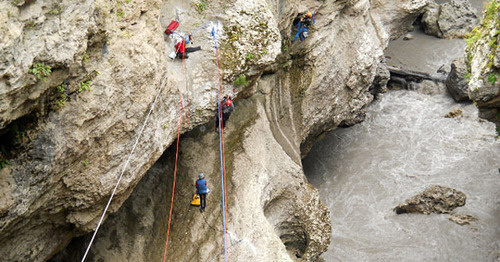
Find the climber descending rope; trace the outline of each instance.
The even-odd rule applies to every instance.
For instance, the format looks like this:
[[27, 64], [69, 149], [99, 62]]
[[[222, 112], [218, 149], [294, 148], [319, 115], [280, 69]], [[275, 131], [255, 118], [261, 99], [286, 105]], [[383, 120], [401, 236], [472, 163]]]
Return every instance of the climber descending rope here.
[[[161, 82], [149, 111], [145, 119], [134, 144], [130, 152], [126, 161], [105, 208], [94, 231], [93, 235], [83, 256], [81, 262], [84, 262], [88, 254], [106, 214], [109, 207], [126, 170], [134, 153], [146, 125], [158, 99], [165, 85], [167, 79], [166, 75]], [[166, 244], [163, 261], [165, 262], [168, 243], [168, 236], [169, 236], [175, 191], [176, 178], [180, 136], [182, 123], [183, 121], [182, 112], [185, 108], [183, 104], [181, 88], [179, 86], [179, 109], [178, 130], [176, 148], [176, 153], [174, 173], [173, 186], [170, 212], [168, 224]], [[175, 30], [179, 25], [177, 21], [172, 21], [166, 33], [171, 34], [176, 33]], [[194, 31], [197, 32], [210, 24], [207, 24]], [[185, 70], [184, 58], [183, 60], [182, 68]], [[184, 83], [186, 82], [184, 72], [183, 74]], [[187, 89], [187, 83], [186, 85], [186, 91]]]
[[[222, 197], [223, 221], [224, 247], [225, 262], [227, 262], [227, 200], [226, 180], [225, 169], [225, 163], [224, 140], [224, 133], [222, 123], [222, 106], [220, 102], [222, 95], [222, 88], [220, 72], [219, 61], [219, 57], [218, 46], [215, 28], [213, 25], [211, 34], [213, 38], [215, 50], [216, 59], [216, 63], [218, 78], [218, 92], [217, 90], [218, 98], [218, 114], [219, 124], [218, 131], [219, 129], [220, 151], [221, 179], [222, 189], [223, 192]], [[218, 28], [218, 22], [217, 25]]]
[[[188, 34], [180, 33], [175, 32], [173, 27], [174, 19], [166, 30], [165, 33], [170, 36], [174, 39], [176, 39], [176, 43], [174, 49], [176, 50], [168, 56], [172, 59], [187, 59], [188, 57], [187, 53], [195, 52], [201, 50], [201, 46], [195, 47], [186, 47], [187, 44], [193, 44], [193, 35], [199, 31], [209, 26], [210, 23], [205, 24], [194, 31]], [[178, 26], [178, 22], [174, 25]]]
[[135, 142], [122, 170], [114, 188], [103, 212], [97, 225], [90, 242], [89, 243], [81, 262], [84, 262], [92, 245], [98, 231], [101, 225], [109, 207], [115, 194], [120, 183], [133, 155], [147, 123], [157, 101], [160, 94], [166, 82], [167, 76], [165, 76], [160, 84], [154, 100], [139, 132]]
[[[218, 107], [220, 151], [221, 175], [222, 190], [223, 190], [222, 198], [223, 220], [224, 248], [225, 261], [227, 262], [227, 197], [225, 167], [225, 155], [223, 126], [221, 126], [222, 122], [222, 105], [218, 103]], [[167, 254], [169, 237], [171, 226], [171, 222], [175, 192], [176, 176], [177, 172], [180, 132], [183, 118], [181, 113], [183, 109], [182, 92], [180, 87], [179, 89], [180, 96], [179, 109], [179, 117], [178, 130], [176, 154], [174, 170], [174, 175], [171, 201], [168, 224], [167, 227], [167, 234], [163, 258], [163, 262], [165, 262]], [[219, 59], [217, 39], [214, 25], [212, 27], [212, 31], [211, 33], [213, 38], [215, 50], [218, 81], [218, 101], [221, 99], [222, 88], [219, 63]], [[208, 24], [199, 28], [196, 32], [208, 26]], [[182, 70], [185, 71], [184, 58], [183, 61]], [[182, 72], [183, 76], [184, 72]]]
[[[188, 84], [186, 72], [186, 66], [184, 60], [188, 58], [187, 52], [189, 53], [201, 50], [201, 47], [186, 47], [186, 44], [193, 44], [193, 35], [194, 35], [201, 30], [207, 27], [211, 24], [210, 22], [200, 27], [191, 33], [186, 35], [180, 34], [175, 31], [180, 24], [176, 20], [172, 20], [172, 21], [167, 28], [165, 32], [168, 35], [172, 35], [178, 38], [178, 41], [174, 48], [175, 49], [169, 57], [173, 59], [177, 58], [182, 60], [181, 73], [183, 80], [185, 84], [185, 89], [188, 102], [189, 100], [189, 92], [187, 88]], [[189, 126], [190, 118], [189, 101], [186, 106], [187, 108], [187, 123]]]
[[313, 25], [311, 24], [315, 24], [315, 15], [317, 11], [317, 9], [312, 13], [308, 12], [301, 17], [300, 18], [297, 24], [297, 32], [291, 42], [293, 43], [294, 42], [298, 39], [300, 39], [300, 41], [304, 41], [308, 36], [308, 29]]

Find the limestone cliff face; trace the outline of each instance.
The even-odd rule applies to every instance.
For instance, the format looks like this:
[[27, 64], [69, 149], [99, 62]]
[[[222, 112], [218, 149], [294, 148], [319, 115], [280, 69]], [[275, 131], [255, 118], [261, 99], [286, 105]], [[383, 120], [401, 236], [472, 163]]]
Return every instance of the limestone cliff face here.
[[[327, 248], [331, 229], [327, 211], [318, 200], [317, 192], [304, 179], [300, 159], [323, 133], [340, 125], [350, 125], [363, 120], [365, 107], [373, 100], [369, 90], [378, 84], [375, 80], [377, 72], [383, 71], [382, 56], [388, 41], [399, 34], [418, 16], [428, 1], [290, 1], [268, 2], [263, 0], [245, 1], [204, 2], [139, 0], [135, 1], [12, 1], [1, 3], [0, 31], [4, 32], [0, 50], [0, 124], [3, 148], [1, 158], [6, 165], [1, 169], [0, 198], [0, 255], [9, 260], [44, 261], [65, 247], [72, 238], [93, 230], [128, 156], [159, 88], [161, 93], [111, 206], [111, 213], [116, 211], [163, 152], [164, 156], [149, 173], [126, 203], [101, 230], [91, 254], [95, 260], [116, 257], [138, 261], [157, 260], [162, 252], [166, 220], [165, 183], [171, 183], [172, 151], [165, 151], [176, 136], [179, 115], [183, 117], [182, 133], [190, 131], [181, 141], [180, 174], [177, 197], [184, 202], [176, 203], [169, 257], [178, 261], [202, 261], [217, 258], [222, 246], [218, 144], [211, 122], [202, 129], [194, 128], [212, 120], [217, 98], [217, 78], [210, 27], [195, 34], [195, 45], [201, 45], [203, 50], [192, 54], [183, 67], [179, 61], [171, 61], [167, 56], [173, 49], [173, 39], [162, 34], [170, 19], [179, 16], [184, 32], [192, 32], [208, 20], [217, 21], [224, 91], [236, 97], [237, 108], [231, 119], [226, 136], [229, 198], [228, 227], [234, 242], [229, 254], [236, 260], [271, 261], [314, 260]], [[185, 207], [192, 191], [193, 177], [199, 172], [206, 173], [214, 191], [209, 197], [210, 208], [203, 217]], [[317, 22], [306, 41], [290, 43], [292, 22], [300, 13], [317, 9]], [[241, 75], [245, 75], [249, 83], [232, 84]], [[179, 96], [183, 98], [183, 111], [179, 107]], [[196, 243], [196, 248], [187, 248], [187, 243]], [[139, 223], [139, 229], [129, 229]]]
[[[106, 1], [19, 1], [17, 6], [11, 1], [3, 1], [1, 5], [2, 15], [2, 31], [10, 32], [2, 39], [1, 57], [0, 108], [2, 131], [2, 159], [8, 159], [9, 164], [1, 170], [1, 191], [0, 254], [9, 260], [29, 261], [46, 259], [59, 250], [76, 235], [93, 230], [96, 220], [111, 192], [160, 84], [165, 84], [158, 103], [128, 168], [111, 208], [114, 212], [128, 196], [141, 177], [157, 159], [175, 136], [177, 119], [177, 74], [167, 71], [166, 53], [161, 25], [159, 21], [161, 1], [110, 2]], [[36, 77], [33, 70], [51, 67], [52, 73], [43, 80]], [[204, 118], [193, 116], [191, 122], [193, 126]], [[209, 104], [208, 100], [199, 104], [200, 111]]]
[[488, 119], [500, 126], [500, 118], [497, 111], [500, 107], [500, 50], [499, 46], [500, 28], [500, 3], [497, 1], [492, 1], [486, 7], [480, 25], [474, 29], [468, 36], [465, 61], [466, 61], [468, 73], [466, 78], [469, 78], [468, 93], [471, 100], [476, 102], [480, 110], [481, 117]]

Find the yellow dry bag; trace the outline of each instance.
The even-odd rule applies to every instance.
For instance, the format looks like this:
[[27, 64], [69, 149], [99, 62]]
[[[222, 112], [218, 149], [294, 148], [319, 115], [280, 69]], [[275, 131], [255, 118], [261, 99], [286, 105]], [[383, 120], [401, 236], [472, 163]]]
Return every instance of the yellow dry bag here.
[[191, 203], [192, 206], [199, 206], [201, 205], [200, 200], [200, 198], [198, 194], [193, 194], [193, 197]]

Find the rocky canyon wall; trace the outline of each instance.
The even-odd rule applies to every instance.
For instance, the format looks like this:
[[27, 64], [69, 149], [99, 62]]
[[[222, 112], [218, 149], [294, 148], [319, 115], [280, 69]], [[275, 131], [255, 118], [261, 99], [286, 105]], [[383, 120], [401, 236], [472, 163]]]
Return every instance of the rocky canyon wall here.
[[[0, 30], [5, 33], [1, 43], [0, 113], [1, 117], [2, 154], [0, 216], [0, 255], [12, 261], [45, 261], [62, 249], [74, 238], [93, 230], [160, 87], [161, 93], [111, 206], [110, 213], [116, 212], [134, 189], [131, 199], [105, 223], [91, 251], [92, 259], [142, 261], [157, 260], [163, 251], [164, 237], [173, 161], [173, 149], [165, 151], [175, 138], [179, 116], [183, 116], [181, 148], [178, 189], [168, 257], [179, 261], [205, 261], [218, 258], [222, 247], [219, 164], [217, 134], [211, 130], [217, 95], [217, 74], [210, 28], [203, 29], [195, 35], [195, 44], [202, 46], [202, 50], [191, 54], [183, 67], [180, 61], [173, 61], [166, 57], [173, 49], [173, 40], [162, 33], [171, 18], [179, 17], [182, 26], [179, 31], [191, 32], [209, 20], [220, 21], [218, 31], [224, 91], [233, 95], [237, 106], [226, 132], [229, 200], [228, 226], [232, 242], [229, 254], [236, 262], [253, 258], [257, 261], [315, 260], [328, 246], [331, 229], [327, 211], [319, 201], [317, 192], [305, 181], [300, 159], [323, 133], [340, 125], [351, 125], [363, 119], [365, 108], [374, 99], [369, 91], [385, 81], [375, 77], [384, 71], [383, 51], [389, 40], [404, 31], [426, 6], [427, 1], [268, 1], [260, 0], [250, 1], [146, 1], [8, 1], [0, 4], [3, 13]], [[207, 212], [200, 216], [187, 206], [193, 189], [194, 176], [199, 172], [206, 173], [213, 192], [209, 195]], [[290, 43], [292, 24], [297, 15], [317, 9], [316, 24], [305, 42]], [[89, 241], [84, 237], [54, 258], [62, 260], [79, 254]], [[235, 84], [234, 80], [243, 75], [247, 83]], [[183, 97], [183, 111], [179, 107], [179, 95]]]
[[481, 117], [496, 123], [498, 131], [500, 128], [500, 80], [500, 50], [499, 46], [500, 30], [500, 2], [495, 0], [486, 5], [480, 25], [473, 29], [468, 36], [465, 58], [466, 68], [466, 75], [459, 76], [468, 80], [467, 92], [470, 100], [476, 102], [480, 110]]

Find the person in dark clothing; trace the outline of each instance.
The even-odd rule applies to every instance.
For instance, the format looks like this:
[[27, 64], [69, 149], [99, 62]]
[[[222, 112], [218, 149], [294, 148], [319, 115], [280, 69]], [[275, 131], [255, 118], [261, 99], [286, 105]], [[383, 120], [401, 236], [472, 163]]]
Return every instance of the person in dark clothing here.
[[300, 39], [300, 41], [304, 41], [307, 38], [308, 34], [308, 30], [315, 22], [314, 16], [312, 13], [308, 12], [302, 16], [296, 26], [297, 26], [297, 32], [295, 36], [292, 41], [293, 42], [294, 42], [298, 39]]
[[[222, 128], [225, 128], [226, 123], [229, 118], [231, 114], [234, 109], [234, 106], [231, 98], [229, 95], [225, 95], [223, 99], [221, 100], [220, 104], [222, 112]], [[216, 131], [218, 131], [219, 125], [219, 117], [218, 114], [216, 118], [215, 127]], [[217, 113], [219, 114], [218, 110]]]
[[200, 212], [204, 212], [206, 205], [206, 196], [208, 192], [208, 187], [207, 182], [203, 173], [200, 173], [199, 175], [199, 179], [197, 180], [195, 184], [197, 191], [197, 193], [200, 197]]
[[312, 13], [309, 12], [305, 14], [300, 20], [302, 22], [303, 26], [307, 27], [306, 28], [310, 27], [313, 23], [313, 17]]
[[176, 58], [181, 59], [187, 59], [188, 57], [187, 53], [189, 53], [201, 50], [201, 48], [200, 46], [196, 47], [186, 47], [186, 44], [192, 43], [192, 36], [190, 35], [187, 36], [182, 38], [175, 46]]

